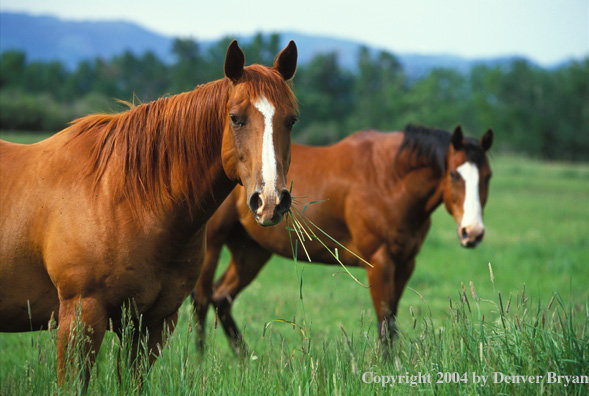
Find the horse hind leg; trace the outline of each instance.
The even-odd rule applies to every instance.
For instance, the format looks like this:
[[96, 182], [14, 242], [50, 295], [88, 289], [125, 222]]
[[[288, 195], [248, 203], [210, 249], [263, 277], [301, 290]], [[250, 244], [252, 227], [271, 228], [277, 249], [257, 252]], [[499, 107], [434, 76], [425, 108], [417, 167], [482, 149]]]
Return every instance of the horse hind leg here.
[[202, 272], [195, 288], [192, 293], [192, 299], [196, 322], [196, 344], [199, 351], [204, 351], [205, 338], [206, 334], [206, 319], [208, 308], [211, 303], [213, 292], [213, 285], [215, 272], [217, 268], [219, 258], [222, 245], [215, 245], [209, 244], [206, 253]]
[[144, 318], [137, 316], [130, 307], [129, 310], [123, 313], [123, 319], [117, 333], [121, 343], [118, 359], [118, 375], [119, 383], [122, 389], [128, 386], [142, 388], [144, 379], [148, 372], [151, 366], [155, 361], [165, 346], [166, 337], [174, 331], [177, 321], [178, 313], [177, 311], [170, 316], [159, 320], [146, 326], [143, 322]]
[[241, 333], [231, 313], [232, 305], [237, 295], [254, 280], [261, 270], [272, 254], [265, 250], [252, 240], [250, 240], [245, 244], [241, 241], [237, 243], [230, 243], [229, 246], [232, 254], [232, 258], [226, 270], [219, 280], [215, 283], [214, 294], [211, 300], [217, 311], [218, 317], [229, 340], [232, 349], [238, 354], [245, 354], [247, 349]]
[[224, 202], [207, 224], [207, 234], [206, 249], [202, 271], [195, 288], [192, 293], [192, 298], [196, 322], [196, 344], [199, 351], [204, 351], [206, 330], [206, 319], [209, 305], [212, 303], [214, 276], [218, 266], [223, 245], [230, 239], [234, 237], [241, 238], [246, 235], [245, 231], [238, 220], [239, 217], [236, 211], [235, 194], [231, 194]]
[[191, 294], [195, 317], [196, 323], [196, 344], [197, 348], [200, 352], [204, 351], [206, 335], [206, 318], [208, 311], [209, 304], [211, 303], [210, 299], [212, 292], [204, 294], [198, 284]]

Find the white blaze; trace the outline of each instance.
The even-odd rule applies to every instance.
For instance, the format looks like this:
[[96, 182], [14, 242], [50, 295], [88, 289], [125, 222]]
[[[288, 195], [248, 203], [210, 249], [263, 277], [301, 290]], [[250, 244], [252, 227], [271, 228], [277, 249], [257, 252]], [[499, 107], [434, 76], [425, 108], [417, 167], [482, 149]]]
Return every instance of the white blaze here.
[[465, 197], [463, 207], [464, 212], [460, 227], [477, 226], [483, 227], [482, 210], [479, 195], [479, 175], [478, 168], [471, 162], [466, 162], [456, 169], [465, 182]]
[[261, 96], [254, 104], [254, 107], [261, 112], [264, 117], [264, 129], [262, 153], [262, 179], [264, 183], [264, 189], [270, 188], [272, 192], [276, 190], [276, 183], [277, 169], [273, 138], [273, 128], [272, 121], [275, 110], [274, 106], [269, 102], [265, 96]]

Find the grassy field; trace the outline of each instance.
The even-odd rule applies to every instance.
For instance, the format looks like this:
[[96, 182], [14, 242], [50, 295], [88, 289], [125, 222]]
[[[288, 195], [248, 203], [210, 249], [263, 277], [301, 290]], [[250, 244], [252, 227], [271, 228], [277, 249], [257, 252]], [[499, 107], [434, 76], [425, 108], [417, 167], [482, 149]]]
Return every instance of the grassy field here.
[[[565, 383], [589, 375], [589, 264], [589, 166], [548, 163], [497, 154], [491, 161], [494, 173], [489, 200], [485, 211], [486, 239], [475, 251], [459, 247], [453, 220], [441, 207], [434, 215], [432, 230], [418, 258], [416, 270], [400, 304], [398, 324], [401, 332], [393, 359], [382, 361], [375, 338], [377, 333], [374, 313], [368, 292], [338, 268], [273, 258], [253, 284], [234, 303], [234, 315], [251, 350], [247, 357], [236, 358], [230, 351], [222, 330], [214, 327], [213, 313], [209, 313], [207, 351], [202, 357], [195, 349], [189, 302], [182, 307], [180, 321], [160, 359], [147, 374], [143, 394], [189, 395], [196, 394], [505, 394], [588, 394], [588, 384]], [[17, 334], [0, 334], [0, 395], [78, 394], [76, 385], [58, 391], [55, 378], [55, 331]], [[88, 394], [138, 394], [137, 385], [125, 378], [119, 386], [115, 367], [119, 341], [110, 334], [105, 338], [89, 387]], [[364, 284], [367, 278], [361, 270], [350, 269]], [[299, 277], [303, 277], [302, 301], [299, 297]], [[277, 318], [297, 322], [297, 327], [281, 322]], [[12, 139], [8, 133], [0, 133], [2, 139]]]

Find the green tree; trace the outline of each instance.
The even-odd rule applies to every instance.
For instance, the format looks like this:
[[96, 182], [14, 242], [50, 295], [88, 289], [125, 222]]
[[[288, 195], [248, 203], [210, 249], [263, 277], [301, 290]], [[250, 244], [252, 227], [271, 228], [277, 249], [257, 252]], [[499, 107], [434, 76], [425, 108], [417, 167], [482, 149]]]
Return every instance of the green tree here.
[[27, 64], [22, 75], [21, 88], [28, 92], [41, 92], [58, 93], [66, 80], [67, 72], [60, 62], [52, 61], [54, 62], [34, 62]]
[[125, 51], [122, 55], [114, 58], [111, 63], [111, 70], [113, 71], [116, 82], [116, 91], [117, 97], [125, 100], [135, 97], [144, 102], [156, 99], [162, 95], [168, 87], [166, 67], [159, 58], [158, 58], [151, 52], [144, 53], [142, 57], [138, 57], [129, 51]]
[[[495, 66], [473, 66], [467, 76], [450, 69], [435, 69], [419, 80], [409, 83], [398, 60], [388, 52], [374, 52], [363, 46], [358, 52], [357, 67], [351, 71], [340, 66], [336, 52], [319, 54], [306, 64], [300, 64], [293, 84], [300, 104], [301, 116], [293, 137], [296, 141], [315, 144], [332, 143], [357, 130], [369, 128], [392, 130], [402, 128], [408, 121], [450, 129], [459, 124], [476, 134], [491, 126], [497, 131], [496, 149], [505, 149], [549, 159], [589, 160], [589, 58], [571, 62], [555, 69], [543, 69], [523, 60], [516, 60], [507, 65]], [[191, 90], [198, 84], [222, 78], [226, 50], [232, 38], [226, 37], [205, 48], [193, 39], [177, 39], [173, 45], [174, 63], [168, 66], [150, 51], [139, 56], [127, 51], [109, 60], [98, 58], [81, 62], [75, 70], [68, 70], [59, 62], [28, 62], [22, 51], [5, 51], [0, 58], [0, 128], [39, 130], [59, 130], [72, 118], [96, 111], [111, 111], [118, 106], [111, 99], [148, 101], [164, 95]], [[250, 40], [239, 42], [247, 56], [246, 63], [271, 64], [280, 47], [280, 35], [259, 33]]]
[[410, 122], [429, 125], [450, 130], [460, 123], [470, 128], [474, 121], [470, 116], [470, 92], [467, 79], [457, 71], [450, 69], [434, 69], [424, 78], [415, 82], [405, 97], [405, 111], [401, 118], [404, 124]]
[[358, 56], [358, 70], [353, 90], [355, 105], [355, 116], [350, 118], [349, 126], [353, 130], [371, 128], [386, 130], [395, 129], [400, 125], [398, 121], [404, 110], [403, 97], [405, 90], [405, 76], [401, 65], [395, 56], [385, 51], [378, 52], [374, 58], [367, 47], [361, 47]]
[[558, 122], [555, 126], [557, 130], [554, 137], [559, 143], [547, 144], [549, 148], [558, 148], [557, 152], [551, 153], [550, 157], [574, 161], [581, 160], [589, 160], [589, 58], [579, 61], [575, 61], [549, 74], [555, 89], [552, 94], [550, 106], [553, 110], [553, 115]]
[[497, 92], [498, 102], [495, 115], [501, 130], [509, 131], [509, 145], [520, 151], [535, 155], [539, 155], [545, 158], [553, 158], [553, 153], [559, 151], [558, 130], [559, 116], [554, 112], [553, 100], [558, 87], [546, 72], [524, 60], [516, 60], [510, 64], [508, 69], [498, 80]]
[[24, 52], [11, 50], [2, 53], [0, 60], [0, 87], [4, 88], [8, 86], [20, 86], [23, 82], [23, 77], [26, 64], [26, 57]]
[[301, 120], [296, 130], [295, 137], [297, 141], [316, 144], [331, 143], [344, 137], [351, 132], [346, 129], [347, 119], [353, 109], [352, 89], [353, 85], [353, 77], [350, 73], [339, 66], [336, 52], [315, 56], [308, 65], [299, 67], [296, 79], [295, 92], [300, 103]]
[[499, 104], [498, 91], [498, 83], [503, 73], [500, 67], [491, 67], [480, 65], [476, 65], [471, 68], [469, 75], [470, 87], [470, 102], [467, 110], [467, 114], [470, 118], [470, 124], [474, 131], [479, 131], [479, 133], [489, 128], [499, 129], [497, 108]]
[[250, 42], [244, 44], [243, 47], [244, 51], [247, 55], [246, 60], [247, 64], [253, 64], [272, 65], [275, 57], [280, 52], [280, 34], [273, 34], [265, 35], [262, 33], [257, 33]]
[[175, 62], [170, 69], [170, 89], [171, 93], [177, 93], [191, 90], [199, 84], [206, 82], [206, 61], [203, 57], [200, 50], [200, 46], [195, 40], [189, 39], [176, 39], [173, 44], [172, 51], [175, 57]]
[[151, 51], [146, 51], [139, 60], [140, 78], [135, 80], [138, 84], [140, 88], [134, 88], [139, 92], [141, 92], [141, 96], [146, 101], [153, 100], [158, 98], [169, 92], [170, 83], [168, 77], [168, 67]]
[[[206, 82], [218, 80], [224, 77], [224, 65], [227, 49], [233, 39], [230, 37], [225, 37], [209, 46], [204, 56], [206, 64], [204, 77]], [[246, 54], [246, 63], [249, 63], [249, 54]]]

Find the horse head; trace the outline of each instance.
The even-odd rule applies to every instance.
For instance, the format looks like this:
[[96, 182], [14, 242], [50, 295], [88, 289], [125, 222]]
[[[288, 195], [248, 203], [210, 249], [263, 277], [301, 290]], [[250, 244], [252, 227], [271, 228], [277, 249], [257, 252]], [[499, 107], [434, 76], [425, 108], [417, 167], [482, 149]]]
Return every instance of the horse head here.
[[291, 131], [297, 119], [297, 109], [296, 100], [289, 86], [286, 82], [292, 78], [296, 70], [297, 54], [297, 47], [292, 40], [280, 53], [271, 68], [258, 65], [245, 66], [245, 55], [234, 40], [228, 48], [224, 67], [225, 77], [229, 80], [230, 88], [225, 117], [225, 126], [223, 135], [222, 152], [223, 167], [227, 176], [245, 187], [249, 208], [260, 225], [267, 226], [279, 223], [291, 204], [291, 197], [286, 184], [286, 176], [290, 163], [290, 153]]
[[447, 152], [447, 164], [443, 182], [444, 186], [443, 200], [446, 208], [456, 221], [459, 240], [462, 246], [472, 248], [477, 246], [483, 239], [485, 231], [483, 220], [483, 209], [488, 198], [489, 184], [492, 173], [486, 154], [493, 142], [493, 132], [490, 128], [477, 143], [476, 139], [464, 138], [460, 125], [454, 131]]

